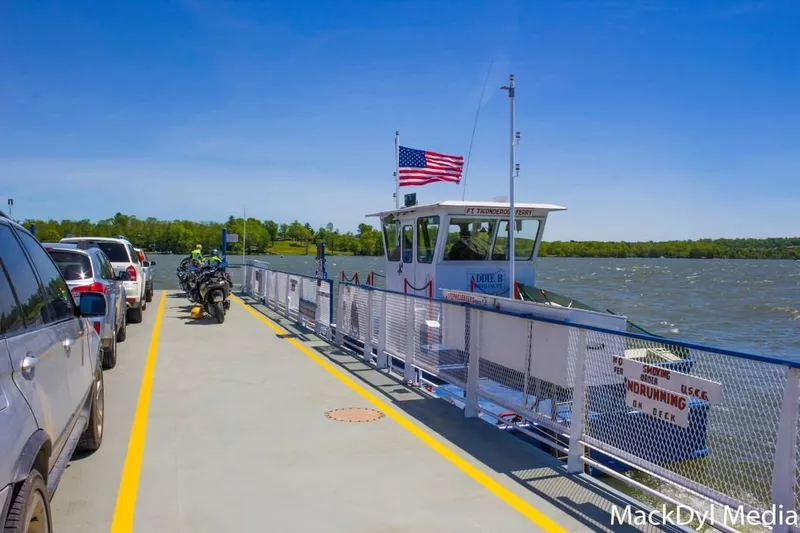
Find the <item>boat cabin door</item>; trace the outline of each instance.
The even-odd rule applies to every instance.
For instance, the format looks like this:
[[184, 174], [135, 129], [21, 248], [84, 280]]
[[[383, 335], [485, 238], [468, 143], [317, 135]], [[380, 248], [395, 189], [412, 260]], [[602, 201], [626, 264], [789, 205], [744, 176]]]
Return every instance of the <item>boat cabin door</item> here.
[[[429, 294], [428, 288], [425, 286], [431, 274], [434, 242], [431, 246], [429, 253], [425, 252], [428, 248], [423, 247], [419, 250], [420, 245], [417, 241], [418, 237], [415, 217], [403, 217], [402, 218], [383, 221], [383, 226], [387, 251], [386, 280], [386, 288], [394, 291], [425, 296]], [[420, 261], [428, 260], [428, 264], [420, 264]]]
[[386, 219], [382, 221], [386, 246], [386, 289], [427, 297], [435, 294], [432, 285], [434, 276], [436, 252], [440, 221], [440, 216], [417, 217], [411, 215], [404, 217]]
[[416, 263], [414, 259], [414, 252], [415, 244], [413, 223], [409, 220], [401, 220], [401, 261], [398, 273], [401, 279], [400, 282], [402, 286], [400, 290], [406, 292], [413, 293], [413, 287], [416, 281], [415, 276], [415, 271]]
[[[413, 225], [409, 235], [409, 223], [392, 217], [382, 220], [386, 251], [386, 266], [385, 270], [386, 288], [391, 291], [404, 292], [405, 280], [408, 275], [414, 275], [413, 254]], [[405, 242], [410, 237], [411, 243]]]

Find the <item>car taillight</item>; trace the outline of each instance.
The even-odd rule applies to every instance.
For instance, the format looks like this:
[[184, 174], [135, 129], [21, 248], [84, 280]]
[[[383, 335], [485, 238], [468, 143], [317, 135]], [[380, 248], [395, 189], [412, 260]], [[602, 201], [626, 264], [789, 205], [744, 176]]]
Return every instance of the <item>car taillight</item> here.
[[136, 281], [137, 279], [137, 275], [135, 267], [131, 265], [127, 267], [126, 271], [130, 276], [130, 281]]
[[140, 261], [144, 261], [145, 259], [143, 252], [137, 252], [137, 254], [139, 258]]
[[98, 282], [96, 282], [89, 285], [74, 287], [71, 291], [73, 295], [84, 292], [99, 292], [105, 294], [106, 290], [104, 285]]
[[100, 332], [100, 323], [99, 321], [95, 321], [93, 324], [94, 329], [97, 333], [99, 336]]

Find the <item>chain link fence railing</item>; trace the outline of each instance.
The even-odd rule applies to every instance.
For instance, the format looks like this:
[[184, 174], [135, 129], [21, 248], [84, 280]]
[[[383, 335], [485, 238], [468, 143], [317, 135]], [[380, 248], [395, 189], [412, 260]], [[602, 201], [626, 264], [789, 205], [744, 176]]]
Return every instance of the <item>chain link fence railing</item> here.
[[245, 292], [250, 296], [260, 301], [269, 308], [310, 328], [328, 339], [332, 339], [332, 281], [327, 279], [319, 279], [312, 277], [271, 270], [264, 262], [254, 261], [248, 264], [248, 273], [246, 277]]
[[[471, 305], [402, 294], [344, 282], [339, 289], [344, 298], [360, 307], [342, 318], [344, 331], [352, 332], [355, 319], [362, 325], [370, 292], [373, 296], [371, 349], [380, 344], [380, 329], [385, 327], [385, 352], [436, 379], [462, 400], [465, 411], [484, 412], [490, 403], [495, 419], [503, 409], [554, 447], [569, 452], [572, 470], [585, 464], [629, 475], [639, 471], [654, 480], [654, 492], [701, 512], [713, 505], [729, 506], [734, 512], [767, 511], [777, 500], [788, 509], [796, 510], [800, 484], [798, 381], [798, 363], [558, 320], [527, 316]], [[366, 328], [351, 337], [363, 342]]]

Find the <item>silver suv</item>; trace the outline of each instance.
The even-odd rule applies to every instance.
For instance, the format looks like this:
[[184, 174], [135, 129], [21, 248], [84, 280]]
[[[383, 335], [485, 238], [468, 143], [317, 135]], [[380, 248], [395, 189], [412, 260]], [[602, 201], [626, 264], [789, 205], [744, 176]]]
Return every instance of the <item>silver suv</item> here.
[[84, 250], [78, 249], [75, 245], [63, 243], [42, 243], [56, 264], [67, 283], [76, 303], [79, 304], [82, 293], [89, 291], [104, 293], [106, 297], [107, 311], [105, 317], [94, 318], [90, 320], [91, 325], [100, 336], [104, 353], [103, 362], [104, 369], [115, 368], [117, 359], [117, 342], [123, 342], [126, 338], [126, 298], [124, 282], [131, 279], [125, 271], [116, 273], [104, 252], [99, 247], [90, 247]]
[[60, 243], [73, 243], [81, 247], [97, 246], [104, 252], [110, 261], [115, 271], [120, 272], [127, 272], [131, 279], [123, 282], [126, 294], [127, 310], [127, 320], [131, 323], [140, 323], [142, 319], [142, 313], [146, 308], [147, 303], [145, 289], [145, 274], [139, 257], [130, 241], [121, 236], [115, 238], [99, 237], [73, 237], [61, 239]]
[[67, 284], [53, 261], [41, 245], [29, 232], [0, 213], [0, 451], [0, 523], [6, 531], [53, 531], [49, 502], [75, 449], [96, 450], [103, 440], [104, 392], [100, 338], [86, 318], [106, 315], [106, 301], [103, 293], [82, 292], [79, 308], [75, 304]]

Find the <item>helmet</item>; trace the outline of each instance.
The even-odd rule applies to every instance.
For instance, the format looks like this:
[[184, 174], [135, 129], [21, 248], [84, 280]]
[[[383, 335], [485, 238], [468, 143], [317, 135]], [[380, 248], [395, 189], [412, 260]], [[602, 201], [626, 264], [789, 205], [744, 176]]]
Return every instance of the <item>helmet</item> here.
[[212, 249], [211, 252], [212, 255], [218, 255], [219, 253], [220, 252], [216, 249]]
[[196, 244], [196, 248], [198, 249], [202, 249], [202, 245], [200, 244]]

